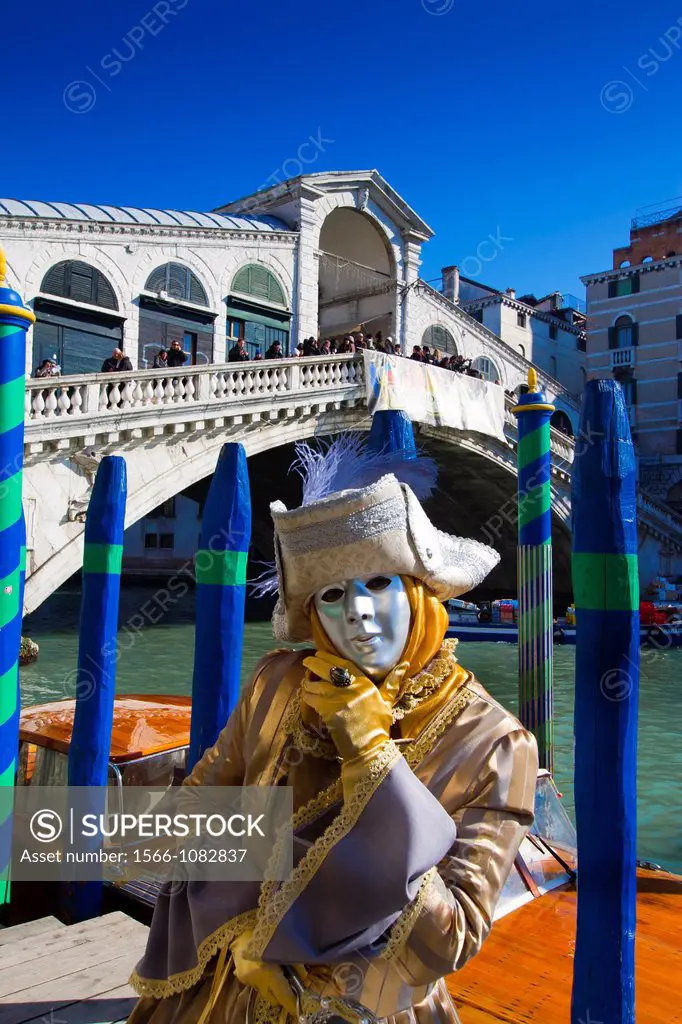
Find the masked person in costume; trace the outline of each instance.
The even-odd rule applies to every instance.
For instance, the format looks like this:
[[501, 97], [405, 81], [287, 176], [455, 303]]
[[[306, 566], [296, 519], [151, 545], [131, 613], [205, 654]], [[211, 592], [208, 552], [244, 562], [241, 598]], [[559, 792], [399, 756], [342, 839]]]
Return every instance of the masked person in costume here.
[[292, 1024], [298, 1011], [286, 973], [292, 964], [307, 988], [302, 1012], [339, 1010], [346, 1021], [363, 1019], [349, 1011], [351, 1000], [390, 1024], [443, 1024], [459, 1020], [443, 979], [477, 952], [491, 927], [496, 904], [522, 840], [532, 823], [537, 763], [536, 742], [455, 659], [455, 641], [444, 640], [449, 618], [442, 602], [476, 587], [500, 559], [495, 551], [475, 541], [446, 535], [433, 526], [416, 496], [427, 496], [434, 481], [414, 457], [389, 473], [385, 457], [364, 460], [359, 445], [337, 440], [323, 453], [303, 446], [303, 505], [295, 510], [273, 503], [278, 600], [272, 620], [277, 640], [312, 643], [311, 650], [275, 650], [261, 661], [215, 746], [206, 752], [184, 783], [190, 786], [289, 785], [294, 793], [294, 870], [284, 882], [195, 882], [162, 892], [156, 904], [147, 949], [131, 980], [140, 997], [129, 1024]]

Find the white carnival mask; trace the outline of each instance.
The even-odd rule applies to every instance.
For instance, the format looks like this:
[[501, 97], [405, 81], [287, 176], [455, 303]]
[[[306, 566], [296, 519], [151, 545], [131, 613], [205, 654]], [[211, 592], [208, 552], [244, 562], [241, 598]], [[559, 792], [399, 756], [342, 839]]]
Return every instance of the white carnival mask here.
[[407, 592], [399, 575], [384, 576], [376, 575], [350, 579], [321, 588], [314, 596], [314, 604], [324, 631], [338, 653], [344, 658], [352, 662], [372, 679], [381, 679], [398, 663], [405, 648], [410, 631], [411, 615]]

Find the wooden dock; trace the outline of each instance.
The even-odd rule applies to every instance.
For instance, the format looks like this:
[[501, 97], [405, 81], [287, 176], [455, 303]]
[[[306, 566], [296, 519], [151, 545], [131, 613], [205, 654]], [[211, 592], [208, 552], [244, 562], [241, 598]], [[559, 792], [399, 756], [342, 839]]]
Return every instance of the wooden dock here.
[[118, 911], [81, 924], [68, 926], [51, 917], [0, 930], [0, 1024], [111, 1024], [127, 1020], [137, 997], [127, 983], [131, 971], [143, 953], [148, 928]]

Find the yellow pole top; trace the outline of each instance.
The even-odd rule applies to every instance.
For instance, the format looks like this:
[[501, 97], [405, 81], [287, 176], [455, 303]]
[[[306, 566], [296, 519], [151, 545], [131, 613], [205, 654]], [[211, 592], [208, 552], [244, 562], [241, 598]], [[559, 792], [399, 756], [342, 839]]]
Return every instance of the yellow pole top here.
[[528, 376], [527, 380], [528, 386], [528, 393], [537, 393], [539, 390], [537, 375], [535, 368], [531, 367], [528, 371]]
[[6, 276], [6, 259], [4, 251], [0, 246], [0, 286], [4, 283]]

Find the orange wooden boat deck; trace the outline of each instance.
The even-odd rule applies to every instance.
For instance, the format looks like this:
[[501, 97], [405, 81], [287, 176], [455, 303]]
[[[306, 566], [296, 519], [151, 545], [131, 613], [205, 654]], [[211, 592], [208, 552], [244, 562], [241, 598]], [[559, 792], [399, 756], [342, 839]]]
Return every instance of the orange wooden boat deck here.
[[[495, 1022], [553, 1024], [569, 1023], [576, 917], [576, 893], [574, 887], [551, 892], [497, 921], [481, 952], [459, 972], [447, 980], [463, 1024], [491, 1024]], [[638, 874], [638, 928], [636, 950], [636, 996], [638, 1024], [680, 1024], [682, 1016], [682, 878], [664, 873], [640, 870]]]

